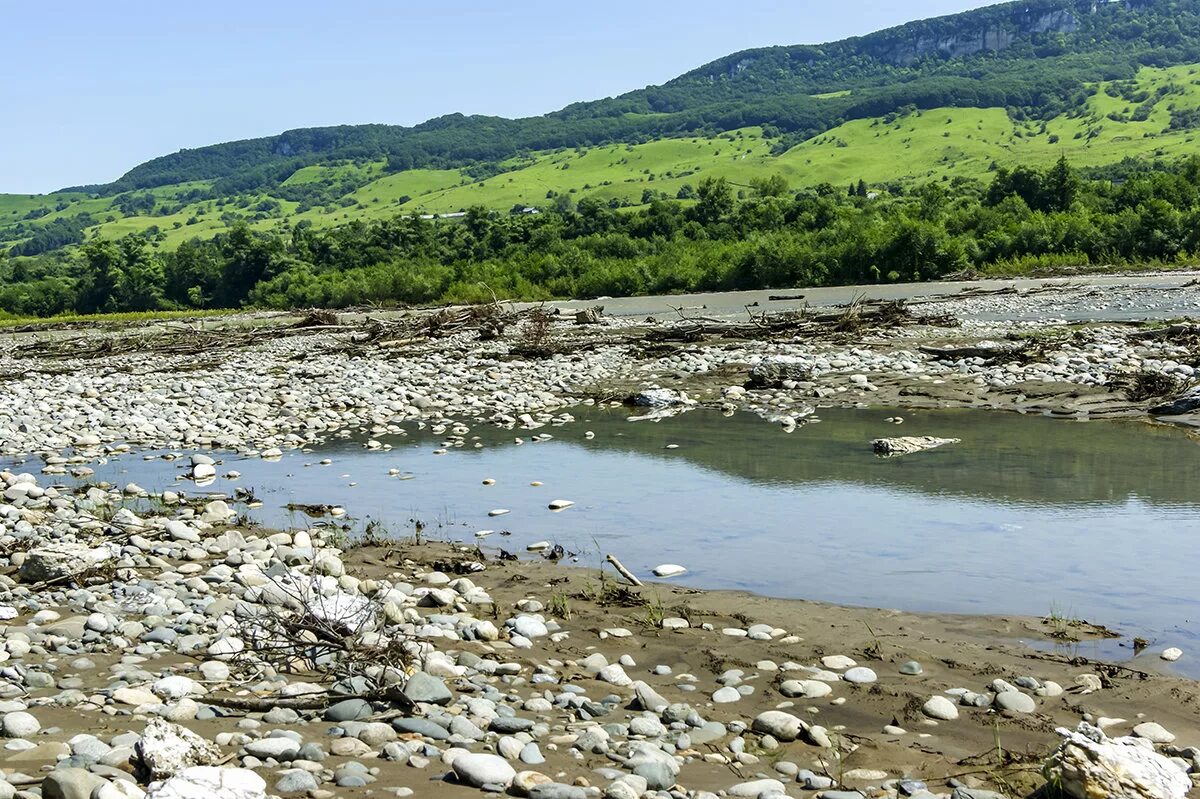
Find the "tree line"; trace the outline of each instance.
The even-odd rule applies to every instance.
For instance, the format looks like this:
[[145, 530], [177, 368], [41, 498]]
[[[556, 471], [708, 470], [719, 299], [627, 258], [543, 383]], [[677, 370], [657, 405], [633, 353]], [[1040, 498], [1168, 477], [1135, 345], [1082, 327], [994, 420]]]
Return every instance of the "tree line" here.
[[987, 183], [961, 179], [868, 193], [863, 182], [791, 192], [781, 180], [762, 180], [743, 198], [721, 178], [700, 181], [693, 200], [656, 199], [640, 209], [621, 208], [591, 197], [535, 214], [504, 214], [475, 207], [459, 220], [422, 219], [411, 215], [320, 230], [303, 223], [267, 232], [241, 224], [211, 239], [190, 241], [163, 253], [135, 234], [117, 241], [89, 241], [64, 265], [50, 259], [10, 259], [0, 267], [0, 310], [21, 315], [166, 309], [262, 307], [274, 308], [484, 301], [492, 298], [539, 299], [930, 280], [970, 270], [1018, 273], [1044, 267], [1122, 263], [1173, 263], [1200, 257], [1200, 156], [1166, 169], [1109, 173], [1117, 179], [1082, 179], [1064, 157], [1047, 169], [997, 169]]

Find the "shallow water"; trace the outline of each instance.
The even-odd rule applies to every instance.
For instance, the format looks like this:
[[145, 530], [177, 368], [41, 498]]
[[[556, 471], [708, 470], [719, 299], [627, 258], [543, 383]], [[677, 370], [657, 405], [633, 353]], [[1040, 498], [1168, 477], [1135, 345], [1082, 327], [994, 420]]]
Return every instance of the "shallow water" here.
[[[609, 551], [642, 576], [659, 563], [680, 563], [690, 570], [677, 581], [701, 587], [744, 589], [771, 595], [904, 610], [1073, 616], [1148, 638], [1153, 649], [1179, 644], [1188, 653], [1179, 670], [1200, 675], [1187, 661], [1200, 659], [1200, 594], [1195, 579], [1195, 540], [1200, 531], [1200, 444], [1178, 429], [1125, 422], [1077, 422], [976, 410], [898, 411], [907, 421], [899, 427], [882, 422], [889, 410], [823, 409], [820, 421], [789, 434], [757, 417], [697, 411], [657, 423], [626, 421], [624, 413], [583, 408], [572, 426], [543, 428], [554, 440], [515, 446], [515, 433], [482, 427], [472, 431], [486, 446], [432, 454], [442, 439], [415, 428], [389, 452], [367, 451], [359, 441], [343, 440], [272, 462], [228, 456], [220, 470], [239, 469], [244, 477], [200, 489], [175, 481], [183, 462], [145, 461], [134, 453], [97, 467], [93, 479], [196, 492], [252, 487], [265, 504], [250, 517], [272, 527], [308, 525], [307, 517], [284, 509], [287, 502], [343, 504], [360, 524], [374, 518], [398, 535], [411, 534], [411, 519], [422, 519], [430, 536], [474, 541], [476, 530], [495, 529], [482, 543], [522, 553], [535, 540], [559, 542], [585, 565], [597, 566]], [[896, 459], [875, 458], [868, 442], [877, 436], [925, 434], [961, 438], [963, 443]], [[1119, 658], [1124, 651], [1109, 643], [1080, 653]], [[563, 512], [550, 512], [546, 504], [561, 497], [577, 504]], [[386, 475], [392, 467], [414, 476], [406, 481]], [[512, 513], [489, 519], [492, 508], [509, 508]]]

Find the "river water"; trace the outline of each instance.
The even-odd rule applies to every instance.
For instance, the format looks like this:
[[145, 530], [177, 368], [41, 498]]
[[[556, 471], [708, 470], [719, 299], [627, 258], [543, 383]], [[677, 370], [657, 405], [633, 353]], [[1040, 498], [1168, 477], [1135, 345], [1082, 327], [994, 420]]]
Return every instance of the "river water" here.
[[[659, 422], [628, 422], [625, 411], [576, 410], [577, 423], [534, 431], [473, 430], [464, 446], [438, 454], [443, 438], [412, 426], [409, 436], [390, 438], [391, 451], [367, 451], [360, 440], [343, 439], [272, 462], [227, 455], [218, 471], [239, 470], [243, 477], [199, 489], [178, 478], [186, 461], [146, 460], [132, 453], [97, 466], [94, 480], [195, 493], [251, 488], [264, 504], [249, 516], [262, 525], [284, 528], [314, 523], [286, 506], [290, 502], [344, 505], [354, 530], [374, 519], [395, 535], [411, 535], [413, 518], [424, 522], [427, 536], [480, 542], [522, 554], [536, 540], [560, 544], [583, 565], [596, 566], [610, 552], [643, 577], [658, 563], [678, 563], [689, 571], [675, 580], [698, 587], [744, 589], [768, 595], [918, 611], [1058, 615], [1084, 619], [1149, 639], [1153, 648], [1175, 645], [1200, 655], [1200, 592], [1196, 580], [1196, 543], [1200, 535], [1200, 442], [1176, 428], [1107, 421], [1079, 422], [975, 410], [907, 411], [822, 409], [819, 421], [790, 433], [751, 415], [696, 411]], [[961, 438], [963, 443], [899, 458], [877, 459], [868, 444], [876, 436], [927, 435]], [[1115, 642], [1083, 654], [1123, 657]], [[551, 499], [571, 499], [576, 505], [558, 513], [547, 509]], [[906, 419], [899, 427], [883, 421], [895, 412]], [[531, 442], [537, 433], [550, 433], [552, 440]], [[498, 507], [511, 513], [488, 517]], [[496, 531], [479, 540], [476, 531]]]

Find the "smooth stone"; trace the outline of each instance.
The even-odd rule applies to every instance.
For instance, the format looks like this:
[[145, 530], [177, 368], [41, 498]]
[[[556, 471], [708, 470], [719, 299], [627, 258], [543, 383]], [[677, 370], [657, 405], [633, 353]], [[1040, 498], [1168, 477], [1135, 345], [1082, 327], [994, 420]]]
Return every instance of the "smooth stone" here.
[[712, 695], [712, 701], [718, 704], [726, 704], [736, 702], [740, 700], [742, 695], [735, 687], [727, 686], [715, 691]]
[[767, 734], [783, 742], [790, 742], [797, 739], [806, 726], [804, 722], [797, 717], [782, 711], [773, 710], [761, 713], [753, 720], [752, 729], [756, 732]]
[[854, 667], [846, 671], [843, 675], [844, 680], [853, 684], [867, 684], [874, 683], [877, 679], [877, 675], [872, 669], [864, 667]]
[[996, 694], [994, 701], [995, 705], [1002, 709], [1020, 713], [1033, 713], [1036, 709], [1036, 703], [1033, 698], [1023, 693], [1016, 691], [1006, 691]]
[[485, 785], [499, 785], [505, 787], [510, 787], [517, 773], [508, 762], [498, 755], [466, 752], [454, 758], [451, 768], [460, 781], [473, 787], [481, 788]]
[[1168, 731], [1162, 726], [1156, 722], [1144, 722], [1133, 727], [1133, 734], [1138, 737], [1148, 740], [1154, 743], [1163, 744], [1171, 743], [1176, 740], [1176, 736]]
[[274, 785], [275, 790], [281, 793], [295, 793], [315, 790], [319, 787], [316, 778], [308, 772], [301, 769], [293, 769], [284, 772], [281, 778]]
[[943, 696], [934, 696], [922, 705], [922, 712], [931, 718], [943, 720], [954, 720], [958, 718], [959, 714], [957, 707], [950, 700]]

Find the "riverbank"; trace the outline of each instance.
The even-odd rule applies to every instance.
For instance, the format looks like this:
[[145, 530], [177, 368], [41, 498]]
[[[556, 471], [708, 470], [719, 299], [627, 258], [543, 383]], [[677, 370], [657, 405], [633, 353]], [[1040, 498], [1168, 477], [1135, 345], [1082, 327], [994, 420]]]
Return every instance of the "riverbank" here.
[[[378, 454], [421, 429], [443, 442], [434, 454], [485, 447], [483, 429], [529, 442], [548, 441], [583, 413], [632, 402], [644, 418], [688, 417], [695, 408], [756, 414], [784, 441], [830, 408], [988, 408], [1080, 419], [1116, 417], [1153, 421], [1151, 410], [1189, 396], [1200, 362], [1200, 331], [1174, 315], [1200, 303], [1200, 287], [1178, 279], [1169, 291], [1156, 284], [1030, 285], [962, 291], [912, 302], [866, 301], [794, 309], [677, 307], [664, 315], [492, 306], [410, 313], [234, 316], [140, 327], [8, 333], [0, 346], [0, 454], [24, 461], [0, 485], [0, 615], [5, 617], [0, 727], [9, 739], [0, 762], [13, 789], [42, 785], [42, 796], [130, 797], [188, 766], [221, 764], [249, 799], [270, 793], [324, 798], [370, 794], [454, 796], [501, 788], [540, 799], [634, 799], [648, 790], [696, 799], [724, 790], [735, 796], [860, 797], [1025, 795], [1046, 782], [1040, 766], [1059, 741], [1054, 729], [1086, 722], [1152, 743], [1173, 769], [1200, 769], [1200, 715], [1194, 682], [1166, 673], [1168, 646], [1144, 641], [1134, 662], [1110, 665], [1088, 657], [1114, 638], [1063, 609], [1043, 617], [935, 614], [864, 609], [660, 584], [628, 589], [613, 576], [543, 559], [558, 541], [515, 546], [523, 559], [390, 536], [339, 522], [358, 508], [314, 508], [319, 520], [255, 528], [254, 464], [282, 462], [339, 439]], [[165, 455], [196, 485], [89, 483], [107, 462]], [[844, 572], [842, 582], [867, 579], [825, 548], [795, 544], [762, 549], [759, 556], [794, 560], [795, 574]], [[893, 578], [899, 585], [975, 555], [969, 541], [944, 537], [925, 551], [928, 569]], [[882, 435], [916, 432], [920, 411], [900, 428], [894, 412], [865, 424]], [[237, 488], [219, 499], [204, 490], [225, 477]], [[189, 796], [168, 784], [150, 790], [155, 799]], [[507, 508], [491, 506], [501, 546]], [[1194, 414], [1172, 412], [1162, 418], [1195, 424]], [[324, 504], [324, 490], [302, 500]]]
[[[1139, 416], [1182, 395], [1195, 380], [1199, 335], [1190, 323], [1172, 325], [1147, 310], [1148, 322], [1066, 322], [1057, 314], [1064, 305], [1103, 308], [1134, 291], [1137, 303], [1162, 307], [1163, 288], [1126, 282], [1113, 286], [1044, 286], [926, 297], [918, 306], [881, 302], [774, 312], [750, 306], [738, 316], [712, 316], [704, 307], [680, 307], [668, 317], [584, 316], [567, 309], [533, 324], [540, 311], [491, 307], [361, 317], [328, 313], [309, 317], [229, 317], [135, 328], [11, 334], [0, 351], [0, 454], [73, 451], [93, 458], [115, 444], [142, 447], [212, 446], [257, 454], [305, 446], [346, 431], [391, 432], [403, 420], [452, 420], [531, 428], [582, 402], [618, 400], [657, 387], [673, 393], [660, 403], [686, 407], [691, 400], [730, 410], [745, 409], [786, 425], [798, 425], [820, 405], [994, 408], [1074, 417]], [[1171, 290], [1170, 308], [1200, 307], [1200, 286], [1182, 282]], [[1172, 421], [1196, 424], [1193, 408], [1172, 415]], [[757, 383], [750, 376], [756, 366], [769, 370]]]
[[[128, 494], [96, 487], [72, 495], [5, 472], [6, 528], [0, 610], [6, 617], [2, 728], [9, 739], [1, 765], [10, 786], [42, 784], [43, 796], [138, 796], [140, 788], [190, 765], [215, 763], [244, 769], [226, 777], [249, 787], [244, 796], [305, 794], [314, 797], [392, 795], [463, 796], [510, 783], [513, 794], [623, 797], [675, 787], [672, 794], [707, 798], [710, 792], [828, 797], [924, 795], [1024, 795], [1045, 782], [1039, 769], [1058, 739], [1053, 729], [1087, 720], [1115, 735], [1133, 732], [1192, 769], [1200, 739], [1194, 682], [1158, 673], [1151, 657], [1132, 668], [1094, 662], [1078, 653], [1106, 631], [1070, 618], [982, 617], [862, 609], [654, 584], [629, 588], [610, 568], [601, 573], [526, 555], [520, 561], [422, 538], [348, 540], [335, 526], [276, 531], [239, 527], [227, 503], [158, 495], [161, 510], [138, 515], [120, 508]], [[181, 796], [168, 785], [151, 789], [155, 797]], [[175, 724], [202, 736], [191, 740]]]

